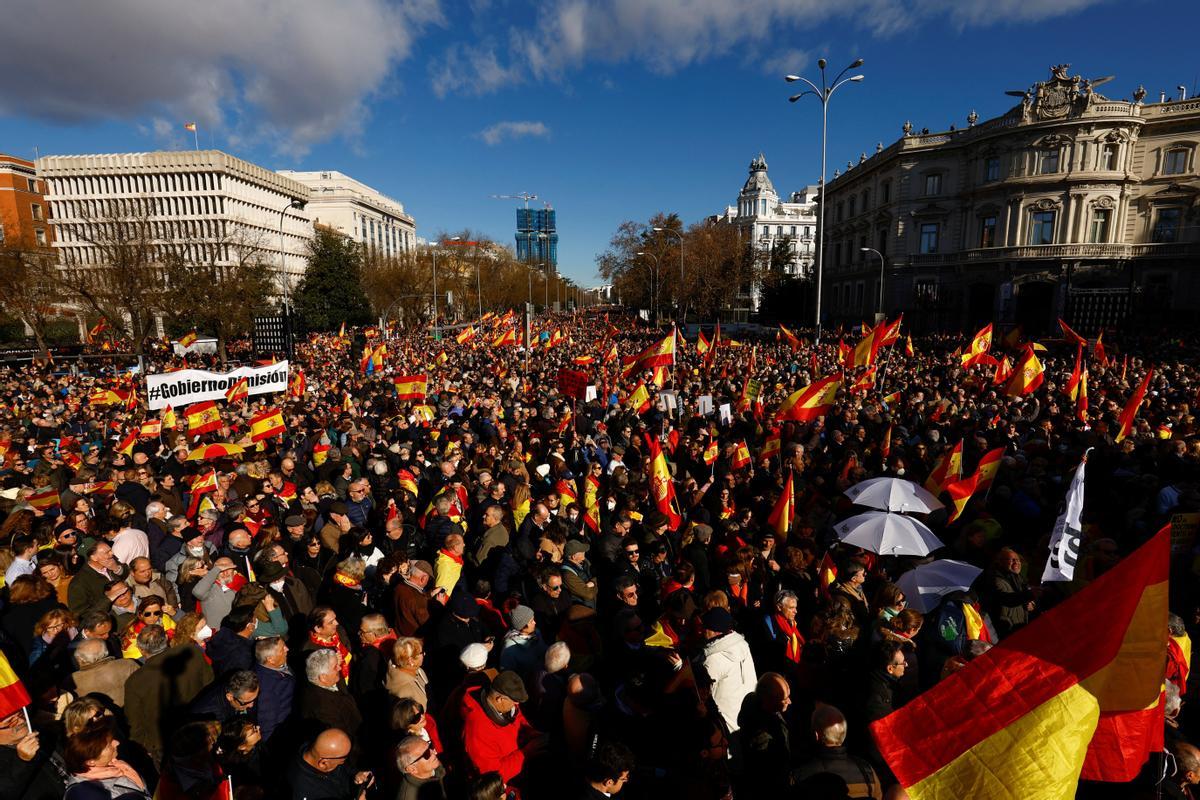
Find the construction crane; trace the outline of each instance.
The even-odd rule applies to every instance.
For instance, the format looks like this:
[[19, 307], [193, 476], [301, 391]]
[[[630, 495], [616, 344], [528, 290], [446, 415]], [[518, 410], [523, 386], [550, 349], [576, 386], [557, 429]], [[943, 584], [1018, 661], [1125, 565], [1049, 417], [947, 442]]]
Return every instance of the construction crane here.
[[524, 208], [528, 210], [530, 201], [538, 199], [538, 195], [525, 192], [514, 195], [490, 195], [494, 199], [503, 199], [520, 200], [524, 202]]

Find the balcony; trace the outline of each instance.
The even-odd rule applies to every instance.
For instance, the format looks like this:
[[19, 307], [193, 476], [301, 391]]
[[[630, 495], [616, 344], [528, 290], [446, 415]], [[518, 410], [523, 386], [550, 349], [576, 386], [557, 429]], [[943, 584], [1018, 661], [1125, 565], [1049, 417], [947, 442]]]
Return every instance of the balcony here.
[[946, 253], [901, 255], [888, 260], [895, 266], [925, 267], [964, 263], [982, 263], [1008, 261], [1091, 259], [1115, 259], [1200, 258], [1200, 242], [1183, 243], [1137, 244], [1093, 244], [1087, 243], [981, 248]]

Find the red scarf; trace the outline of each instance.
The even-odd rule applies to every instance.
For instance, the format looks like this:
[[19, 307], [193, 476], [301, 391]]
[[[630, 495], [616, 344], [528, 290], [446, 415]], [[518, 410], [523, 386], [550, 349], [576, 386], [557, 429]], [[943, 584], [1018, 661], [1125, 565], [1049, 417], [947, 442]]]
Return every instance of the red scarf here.
[[748, 591], [749, 587], [747, 582], [743, 579], [737, 587], [729, 583], [727, 587], [730, 593], [731, 597], [738, 599], [744, 607], [748, 602]]
[[445, 549], [439, 550], [439, 552], [461, 567], [464, 562], [463, 557], [455, 554]]
[[787, 659], [794, 663], [799, 663], [801, 659], [801, 651], [805, 641], [794, 622], [790, 622], [781, 614], [777, 614], [772, 618], [779, 629], [787, 638], [785, 653]]
[[340, 670], [343, 678], [348, 680], [349, 674], [349, 668], [351, 657], [351, 653], [341, 641], [337, 633], [327, 640], [318, 637], [314, 632], [310, 632], [310, 641], [321, 648], [336, 650], [341, 665]]

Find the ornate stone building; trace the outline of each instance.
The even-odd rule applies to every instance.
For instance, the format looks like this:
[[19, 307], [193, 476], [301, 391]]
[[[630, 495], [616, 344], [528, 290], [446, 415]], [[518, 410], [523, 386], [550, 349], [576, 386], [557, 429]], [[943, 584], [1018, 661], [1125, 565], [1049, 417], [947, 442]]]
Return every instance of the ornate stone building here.
[[1013, 95], [1021, 101], [1001, 117], [981, 122], [973, 111], [962, 128], [935, 133], [916, 131], [906, 122], [900, 139], [836, 173], [827, 190], [824, 299], [828, 322], [858, 322], [879, 310], [882, 255], [883, 312], [904, 311], [915, 330], [966, 329], [992, 320], [1004, 327], [1020, 324], [1032, 334], [1052, 331], [1060, 315], [1086, 336], [1143, 317], [1162, 322], [1191, 315], [1200, 305], [1200, 180], [1196, 155], [1200, 147], [1200, 100], [1181, 96], [1148, 103], [1140, 86], [1130, 100], [1111, 100], [1096, 91], [1112, 78], [1090, 79], [1069, 75], [1067, 64], [1051, 67], [1049, 78]]

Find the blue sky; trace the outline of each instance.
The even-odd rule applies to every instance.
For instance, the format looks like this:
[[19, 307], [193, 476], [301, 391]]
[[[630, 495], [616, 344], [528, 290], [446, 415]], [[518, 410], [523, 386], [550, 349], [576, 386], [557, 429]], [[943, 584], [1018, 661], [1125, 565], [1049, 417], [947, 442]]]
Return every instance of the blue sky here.
[[1142, 83], [1152, 98], [1183, 83], [1192, 91], [1200, 71], [1191, 35], [1196, 6], [1187, 0], [843, 0], [835, 6], [822, 0], [468, 0], [256, 0], [160, 1], [17, 0], [9, 16], [26, 20], [29, 36], [13, 37], [0, 52], [0, 151], [20, 155], [128, 151], [191, 147], [183, 122], [198, 120], [201, 141], [271, 168], [341, 170], [400, 200], [416, 218], [420, 236], [467, 227], [512, 245], [515, 204], [490, 198], [494, 194], [536, 193], [558, 210], [561, 271], [586, 285], [594, 282], [594, 260], [620, 221], [673, 210], [690, 222], [734, 202], [752, 156], [764, 151], [776, 189], [783, 193], [816, 181], [819, 171], [819, 104], [811, 97], [791, 105], [782, 75], [791, 70], [815, 79], [821, 54], [837, 69], [862, 56], [864, 83], [844, 87], [831, 102], [829, 171], [899, 137], [904, 119], [935, 131], [962, 125], [971, 109], [987, 120], [1016, 102], [1002, 93], [1046, 78], [1048, 65], [1069, 61], [1072, 74], [1117, 77], [1099, 91], [1126, 98]]

